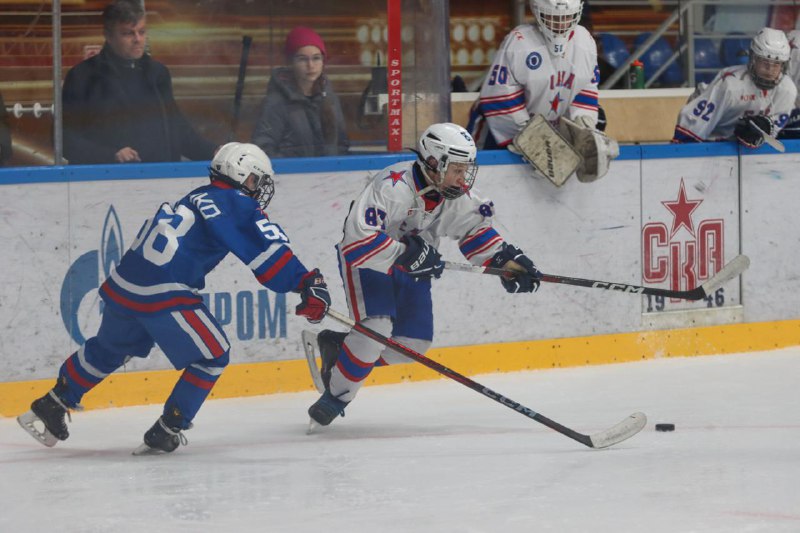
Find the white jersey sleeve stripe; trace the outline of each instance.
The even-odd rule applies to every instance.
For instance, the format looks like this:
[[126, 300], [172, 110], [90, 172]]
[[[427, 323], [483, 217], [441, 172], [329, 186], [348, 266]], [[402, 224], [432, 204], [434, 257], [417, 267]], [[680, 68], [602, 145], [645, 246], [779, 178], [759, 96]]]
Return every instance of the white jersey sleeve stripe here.
[[387, 240], [378, 247], [369, 253], [364, 255], [360, 258], [351, 264], [351, 267], [356, 267], [362, 264], [374, 256], [378, 254], [391, 245], [393, 241], [390, 239], [385, 239]]

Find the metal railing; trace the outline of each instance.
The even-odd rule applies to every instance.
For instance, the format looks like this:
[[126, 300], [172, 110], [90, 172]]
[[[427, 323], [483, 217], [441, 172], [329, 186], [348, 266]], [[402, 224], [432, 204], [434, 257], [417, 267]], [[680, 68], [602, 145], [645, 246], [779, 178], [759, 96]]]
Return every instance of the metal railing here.
[[[800, 11], [800, 0], [660, 0], [661, 7], [674, 7], [673, 11], [656, 30], [649, 35], [614, 72], [610, 77], [601, 84], [602, 89], [612, 88], [622, 77], [627, 75], [633, 62], [643, 57], [652, 45], [665, 35], [673, 34], [672, 25], [679, 24], [678, 43], [674, 52], [645, 82], [645, 87], [651, 87], [669, 67], [682, 58], [683, 70], [686, 80], [684, 86], [694, 86], [698, 72], [717, 72], [718, 68], [697, 68], [695, 64], [695, 41], [699, 38], [720, 39], [731, 38], [731, 34], [722, 34], [711, 31], [705, 31], [702, 27], [702, 23], [698, 26], [695, 8], [705, 6], [746, 7], [756, 7], [765, 9], [765, 19], [768, 8], [781, 6], [794, 7]], [[650, 0], [591, 0], [591, 7], [625, 7], [653, 5]], [[736, 37], [749, 38], [753, 35], [743, 34]]]

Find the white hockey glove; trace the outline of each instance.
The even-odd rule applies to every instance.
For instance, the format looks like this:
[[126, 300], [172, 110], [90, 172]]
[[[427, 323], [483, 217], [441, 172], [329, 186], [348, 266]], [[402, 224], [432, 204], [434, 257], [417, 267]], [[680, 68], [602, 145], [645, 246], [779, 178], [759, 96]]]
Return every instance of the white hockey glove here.
[[[574, 148], [582, 157], [582, 163], [575, 171], [580, 182], [592, 182], [602, 177], [608, 172], [611, 160], [619, 156], [619, 145], [615, 140], [596, 130], [585, 126], [586, 120], [579, 124], [561, 116], [559, 127], [564, 137], [571, 141]], [[585, 117], [590, 121], [589, 117]]]
[[587, 115], [579, 115], [574, 122], [579, 126], [588, 129], [592, 130], [597, 129], [597, 121], [592, 118], [591, 116]]

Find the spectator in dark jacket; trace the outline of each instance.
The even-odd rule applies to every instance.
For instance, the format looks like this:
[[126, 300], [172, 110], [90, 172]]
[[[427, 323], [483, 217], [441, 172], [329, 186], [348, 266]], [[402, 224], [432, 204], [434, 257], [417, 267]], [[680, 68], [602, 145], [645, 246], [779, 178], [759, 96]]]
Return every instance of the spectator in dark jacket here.
[[321, 37], [310, 28], [296, 27], [288, 34], [284, 49], [288, 66], [277, 68], [273, 71], [262, 106], [261, 113], [254, 130], [252, 142], [258, 145], [271, 157], [308, 157], [345, 154], [350, 147], [340, 102], [323, 71], [327, 55], [326, 47]]
[[103, 10], [105, 44], [100, 53], [80, 63], [70, 70], [66, 77], [63, 88], [64, 126], [64, 154], [71, 164], [84, 164], [180, 161], [182, 156], [195, 160], [211, 160], [215, 146], [198, 134], [181, 113], [173, 97], [171, 78], [168, 69], [145, 52], [146, 38], [145, 13], [138, 0], [115, 0]]

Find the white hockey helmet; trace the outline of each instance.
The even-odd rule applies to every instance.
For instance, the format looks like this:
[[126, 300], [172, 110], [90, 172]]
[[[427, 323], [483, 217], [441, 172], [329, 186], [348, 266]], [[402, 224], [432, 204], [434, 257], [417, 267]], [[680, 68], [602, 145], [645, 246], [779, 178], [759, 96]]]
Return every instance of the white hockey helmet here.
[[[785, 34], [780, 30], [767, 27], [759, 31], [750, 43], [750, 55], [748, 63], [748, 70], [756, 86], [765, 90], [774, 88], [780, 81], [787, 68], [791, 53], [790, 44]], [[780, 65], [780, 72], [773, 78], [767, 78], [757, 73], [756, 64], [760, 61]]]
[[541, 30], [550, 45], [550, 54], [558, 56], [564, 55], [567, 43], [572, 32], [580, 22], [583, 6], [583, 0], [529, 0], [531, 10], [538, 23]]
[[[473, 186], [477, 173], [478, 166], [475, 162], [477, 153], [477, 149], [474, 140], [467, 130], [460, 126], [452, 123], [438, 123], [432, 125], [425, 130], [420, 138], [418, 145], [418, 155], [423, 165], [424, 173], [429, 183], [441, 194], [446, 198], [451, 199], [457, 198], [468, 192]], [[460, 187], [445, 187], [444, 183], [448, 168], [451, 163], [464, 165], [464, 185]]]
[[[212, 160], [210, 168], [210, 176], [212, 180], [219, 180], [232, 185], [257, 201], [262, 209], [266, 209], [275, 192], [273, 178], [274, 172], [269, 157], [256, 145], [247, 143], [231, 142], [222, 146], [217, 152]], [[252, 188], [247, 187], [245, 183], [252, 174], [256, 176], [255, 183]]]

